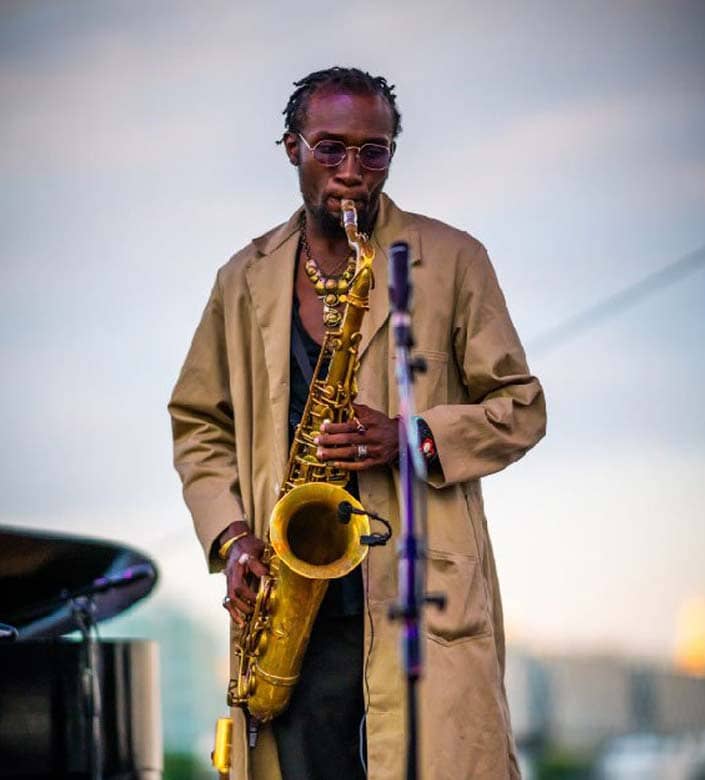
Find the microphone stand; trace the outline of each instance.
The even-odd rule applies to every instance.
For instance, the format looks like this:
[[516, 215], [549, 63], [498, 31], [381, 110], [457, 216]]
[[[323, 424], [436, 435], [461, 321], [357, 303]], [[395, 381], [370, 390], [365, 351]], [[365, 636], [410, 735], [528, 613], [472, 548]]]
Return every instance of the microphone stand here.
[[417, 684], [422, 674], [422, 649], [419, 628], [424, 603], [432, 603], [442, 609], [445, 604], [444, 594], [425, 594], [425, 539], [416, 532], [416, 517], [425, 532], [426, 499], [424, 485], [427, 476], [426, 463], [421, 453], [417, 425], [414, 414], [413, 382], [415, 373], [422, 373], [427, 367], [421, 358], [411, 359], [410, 351], [413, 344], [409, 306], [411, 291], [408, 260], [408, 245], [398, 241], [389, 248], [390, 296], [392, 307], [392, 326], [395, 340], [396, 374], [399, 396], [399, 445], [401, 540], [399, 544], [399, 601], [390, 608], [389, 619], [402, 621], [402, 658], [407, 681], [407, 755], [406, 780], [415, 780], [418, 776], [418, 717]]
[[91, 780], [103, 780], [102, 709], [102, 696], [100, 682], [102, 665], [97, 640], [97, 624], [95, 620], [95, 602], [90, 596], [81, 596], [70, 598], [72, 612], [82, 637], [81, 686], [84, 711], [87, 728], [88, 763]]
[[102, 663], [97, 637], [97, 608], [95, 597], [99, 594], [118, 588], [128, 586], [137, 581], [147, 578], [154, 579], [156, 572], [151, 564], [145, 563], [129, 566], [118, 572], [100, 577], [87, 585], [72, 591], [64, 590], [60, 595], [60, 600], [67, 602], [70, 606], [73, 617], [82, 638], [82, 659], [81, 663], [82, 695], [87, 726], [88, 763], [91, 780], [103, 780], [104, 773], [103, 718], [102, 695], [101, 689]]

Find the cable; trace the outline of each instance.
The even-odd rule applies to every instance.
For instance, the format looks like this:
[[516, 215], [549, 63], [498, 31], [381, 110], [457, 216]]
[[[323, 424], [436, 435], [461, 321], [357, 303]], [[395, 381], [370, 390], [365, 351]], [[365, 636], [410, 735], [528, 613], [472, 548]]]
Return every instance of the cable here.
[[365, 753], [364, 746], [366, 741], [364, 731], [370, 704], [370, 690], [368, 674], [369, 663], [375, 639], [374, 624], [370, 603], [369, 592], [369, 554], [365, 561], [365, 604], [370, 626], [370, 640], [363, 666], [363, 679], [366, 693], [365, 700], [365, 707], [363, 715], [361, 719], [359, 730], [359, 756], [361, 765], [366, 778], [367, 776], [367, 765], [365, 759]]
[[685, 255], [673, 263], [647, 276], [640, 281], [608, 297], [602, 301], [567, 319], [562, 323], [547, 330], [535, 338], [527, 341], [527, 350], [535, 355], [545, 355], [601, 321], [615, 315], [636, 304], [649, 295], [695, 271], [705, 266], [705, 245], [697, 250]]

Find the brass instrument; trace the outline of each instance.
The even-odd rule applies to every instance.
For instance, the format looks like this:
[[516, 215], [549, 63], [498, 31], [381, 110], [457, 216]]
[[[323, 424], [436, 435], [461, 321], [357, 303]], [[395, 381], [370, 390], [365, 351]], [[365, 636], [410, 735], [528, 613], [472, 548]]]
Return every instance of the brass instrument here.
[[[270, 721], [285, 709], [295, 686], [316, 616], [330, 579], [342, 577], [354, 569], [366, 556], [368, 549], [359, 539], [370, 533], [369, 520], [361, 504], [345, 489], [350, 473], [317, 460], [314, 440], [323, 422], [346, 422], [354, 417], [353, 402], [357, 393], [356, 379], [362, 318], [369, 307], [369, 292], [374, 283], [372, 264], [375, 253], [367, 237], [357, 231], [357, 215], [353, 201], [343, 199], [341, 206], [343, 224], [349, 244], [356, 254], [356, 269], [347, 291], [340, 299], [346, 305], [339, 326], [327, 326], [306, 404], [292, 443], [286, 475], [280, 490], [280, 497], [271, 514], [263, 560], [269, 567], [269, 574], [261, 578], [256, 603], [236, 642], [235, 651], [239, 661], [237, 676], [229, 682], [228, 704], [247, 710], [250, 745], [254, 746], [259, 726]], [[340, 522], [339, 505], [346, 500], [361, 514], [353, 513], [348, 523]], [[317, 379], [321, 364], [327, 358], [331, 358], [325, 379]], [[229, 743], [221, 738], [221, 745]]]

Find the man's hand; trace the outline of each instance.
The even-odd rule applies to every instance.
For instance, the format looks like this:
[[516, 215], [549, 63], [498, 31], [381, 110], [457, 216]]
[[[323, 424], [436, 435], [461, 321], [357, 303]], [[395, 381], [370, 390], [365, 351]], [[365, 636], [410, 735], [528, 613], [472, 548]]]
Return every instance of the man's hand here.
[[326, 461], [339, 468], [351, 471], [360, 471], [394, 463], [399, 455], [398, 420], [389, 418], [381, 412], [361, 404], [353, 404], [357, 419], [346, 423], [325, 423], [315, 441], [318, 447], [317, 456], [321, 461]]
[[[227, 587], [226, 597], [222, 603], [238, 626], [242, 627], [245, 622], [244, 616], [252, 613], [257, 594], [255, 578], [259, 578], [269, 573], [261, 559], [264, 548], [263, 541], [250, 532], [230, 546], [224, 574], [225, 572]], [[236, 534], [229, 532], [223, 542]]]

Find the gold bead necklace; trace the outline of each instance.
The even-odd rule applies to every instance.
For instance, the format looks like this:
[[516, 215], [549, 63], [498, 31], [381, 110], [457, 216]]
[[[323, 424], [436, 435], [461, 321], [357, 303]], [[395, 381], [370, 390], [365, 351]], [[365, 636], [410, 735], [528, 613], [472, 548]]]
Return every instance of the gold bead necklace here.
[[300, 238], [300, 243], [306, 257], [305, 266], [305, 271], [314, 288], [317, 295], [323, 302], [323, 320], [325, 325], [330, 328], [337, 327], [342, 319], [342, 315], [337, 309], [340, 303], [346, 303], [346, 295], [351, 280], [355, 274], [356, 260], [354, 253], [345, 260], [330, 274], [324, 275], [319, 265], [312, 255], [306, 234], [306, 222], [305, 211], [301, 215]]

